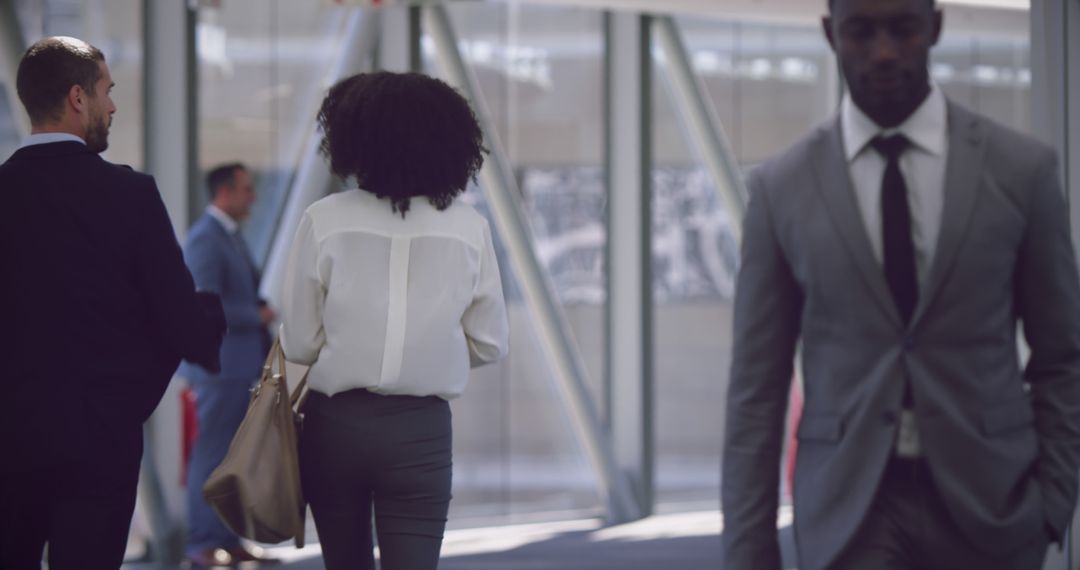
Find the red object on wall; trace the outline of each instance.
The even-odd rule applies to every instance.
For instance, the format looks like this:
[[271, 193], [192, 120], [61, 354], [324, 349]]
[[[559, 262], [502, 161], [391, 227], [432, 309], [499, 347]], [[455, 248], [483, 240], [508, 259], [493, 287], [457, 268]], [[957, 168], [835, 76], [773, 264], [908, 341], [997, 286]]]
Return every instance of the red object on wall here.
[[191, 451], [198, 433], [198, 425], [196, 409], [196, 395], [190, 387], [184, 387], [180, 393], [181, 415], [181, 449], [180, 486], [186, 486], [186, 479]]
[[795, 377], [791, 384], [791, 390], [789, 406], [789, 438], [786, 458], [785, 481], [786, 485], [785, 490], [788, 497], [791, 497], [793, 488], [793, 477], [798, 445], [797, 431], [801, 416], [803, 404], [800, 384]]

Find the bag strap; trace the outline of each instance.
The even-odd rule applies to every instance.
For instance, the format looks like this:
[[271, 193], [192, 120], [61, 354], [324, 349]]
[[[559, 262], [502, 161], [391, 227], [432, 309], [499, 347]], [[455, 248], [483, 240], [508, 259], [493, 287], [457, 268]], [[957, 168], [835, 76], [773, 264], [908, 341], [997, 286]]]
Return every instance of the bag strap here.
[[[283, 351], [280, 345], [280, 340], [276, 337], [275, 337], [265, 360], [263, 368], [263, 378], [270, 376], [273, 372], [273, 367], [275, 359], [281, 354], [281, 362], [284, 363]], [[283, 366], [280, 370], [284, 371]]]
[[[268, 359], [268, 365], [271, 365], [271, 358], [276, 357], [278, 360], [281, 378], [285, 378], [285, 373], [286, 359], [279, 338], [275, 338], [271, 353]], [[305, 390], [309, 371], [305, 371], [304, 375], [296, 387], [291, 393], [289, 398], [291, 406], [296, 410], [298, 402], [302, 403], [302, 395], [306, 397]], [[286, 379], [286, 387], [288, 385]]]
[[[290, 404], [295, 407], [301, 399], [301, 394], [305, 392], [307, 381], [308, 374], [306, 371], [305, 373], [295, 389], [294, 389], [290, 395]], [[306, 392], [304, 395], [306, 396]]]
[[[267, 362], [262, 369], [265, 377], [268, 372], [273, 372], [273, 365], [274, 361], [278, 361], [278, 373], [285, 382], [286, 390], [288, 385], [288, 381], [285, 377], [285, 349], [281, 348], [281, 337], [274, 337], [273, 344], [270, 348], [270, 354], [267, 354]], [[300, 383], [296, 384], [296, 388], [288, 397], [288, 404], [297, 410], [297, 404], [303, 404], [303, 399], [309, 395], [305, 390], [308, 385], [308, 371], [304, 371]]]
[[303, 402], [306, 398], [308, 393], [305, 389], [307, 384], [308, 372], [305, 373], [295, 389], [290, 396], [290, 404], [295, 409], [299, 409], [299, 406], [302, 406]]

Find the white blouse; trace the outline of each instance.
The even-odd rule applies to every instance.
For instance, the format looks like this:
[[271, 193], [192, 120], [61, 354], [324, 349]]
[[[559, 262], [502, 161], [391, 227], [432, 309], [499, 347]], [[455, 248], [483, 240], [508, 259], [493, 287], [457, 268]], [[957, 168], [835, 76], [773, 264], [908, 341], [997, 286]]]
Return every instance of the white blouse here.
[[424, 198], [413, 198], [405, 218], [391, 209], [390, 202], [363, 190], [350, 190], [323, 198], [308, 208], [298, 226], [290, 252], [283, 291], [281, 341], [287, 360], [310, 366], [308, 387], [328, 395], [360, 387], [382, 394], [425, 396], [434, 395], [449, 400], [463, 393], [470, 368], [494, 361], [507, 354], [508, 323], [497, 263], [488, 222], [471, 207], [458, 201], [440, 212]]

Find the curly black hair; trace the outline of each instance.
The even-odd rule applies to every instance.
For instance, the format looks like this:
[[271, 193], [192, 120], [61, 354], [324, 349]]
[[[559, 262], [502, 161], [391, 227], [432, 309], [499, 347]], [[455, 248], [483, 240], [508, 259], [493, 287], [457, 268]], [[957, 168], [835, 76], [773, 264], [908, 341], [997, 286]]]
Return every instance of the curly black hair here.
[[445, 210], [476, 175], [483, 163], [484, 148], [482, 132], [470, 105], [457, 91], [442, 81], [422, 74], [379, 71], [354, 75], [338, 82], [331, 87], [320, 108], [317, 119], [323, 134], [320, 150], [329, 160], [332, 172], [342, 178], [355, 177], [360, 188], [381, 197], [390, 197], [392, 210], [405, 216], [412, 197], [425, 197], [439, 210]]

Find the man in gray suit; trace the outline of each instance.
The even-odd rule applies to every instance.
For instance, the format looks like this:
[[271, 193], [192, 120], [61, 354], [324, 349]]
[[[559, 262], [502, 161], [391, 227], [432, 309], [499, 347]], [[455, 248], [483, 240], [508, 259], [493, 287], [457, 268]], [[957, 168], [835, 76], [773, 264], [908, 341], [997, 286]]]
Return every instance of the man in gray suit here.
[[226, 527], [203, 498], [202, 488], [210, 474], [223, 460], [250, 402], [250, 390], [259, 377], [270, 343], [267, 327], [275, 318], [274, 312], [258, 297], [259, 273], [241, 233], [240, 223], [249, 217], [256, 195], [251, 172], [241, 163], [229, 163], [212, 168], [206, 179], [211, 201], [204, 214], [191, 226], [185, 246], [184, 256], [196, 284], [203, 289], [220, 295], [228, 330], [221, 347], [220, 372], [212, 372], [186, 361], [178, 374], [187, 379], [195, 395], [197, 434], [193, 444], [187, 474], [188, 533], [186, 551], [191, 566], [195, 568], [234, 564], [247, 561], [274, 562], [257, 551], [243, 547], [238, 536]]
[[[795, 537], [800, 569], [1039, 569], [1049, 543], [1060, 540], [1074, 509], [1080, 453], [1080, 285], [1054, 153], [1047, 147], [948, 101], [928, 77], [927, 58], [941, 31], [942, 15], [932, 0], [831, 0], [823, 27], [850, 87], [837, 116], [749, 175], [751, 191], [735, 305], [735, 343], [728, 398], [722, 486], [724, 570], [780, 569], [776, 513], [784, 419], [796, 345], [800, 343], [805, 394], [794, 477]], [[1024, 368], [1018, 355], [1018, 322], [1032, 353]]]

